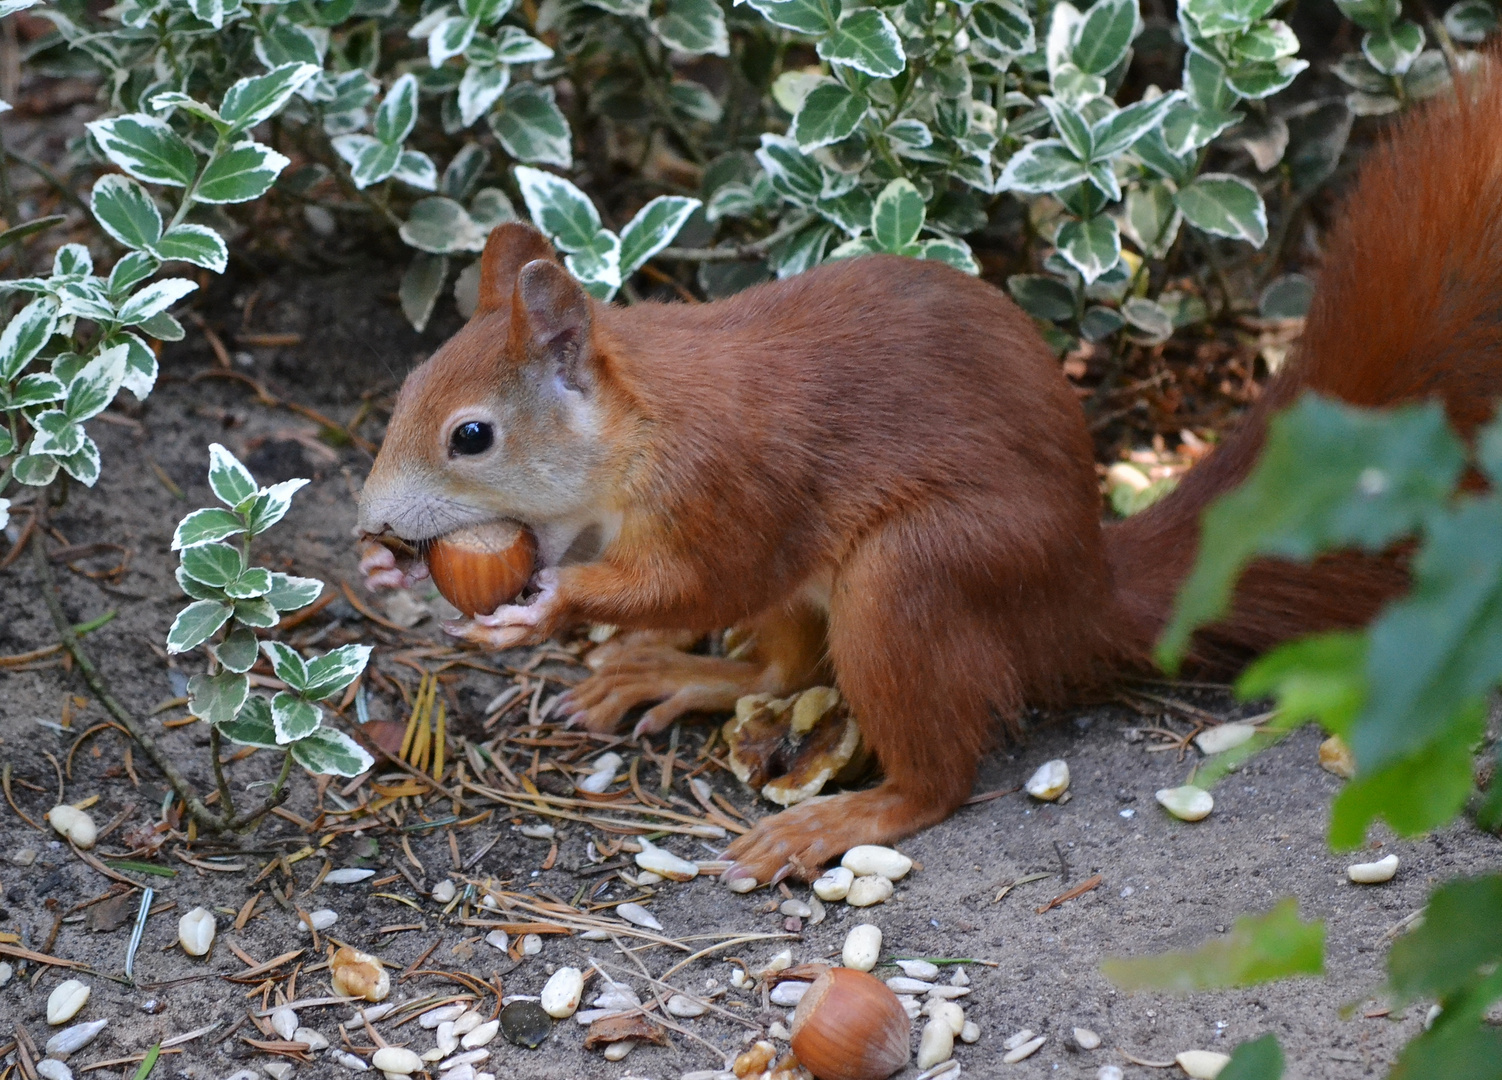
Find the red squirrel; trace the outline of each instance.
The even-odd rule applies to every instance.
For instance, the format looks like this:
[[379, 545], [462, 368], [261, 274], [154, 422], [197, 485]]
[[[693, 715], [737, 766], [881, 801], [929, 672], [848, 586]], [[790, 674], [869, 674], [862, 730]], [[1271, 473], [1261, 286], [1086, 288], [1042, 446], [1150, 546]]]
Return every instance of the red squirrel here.
[[[466, 326], [406, 379], [360, 503], [360, 529], [420, 541], [500, 517], [528, 523], [540, 539], [535, 598], [448, 627], [453, 635], [495, 650], [536, 643], [584, 622], [632, 630], [600, 651], [603, 662], [559, 704], [562, 714], [594, 731], [612, 731], [630, 708], [655, 701], [635, 730], [655, 733], [684, 712], [729, 710], [744, 693], [786, 694], [832, 678], [848, 701], [885, 777], [877, 787], [809, 800], [764, 820], [729, 847], [727, 879], [805, 877], [858, 843], [888, 843], [944, 819], [969, 797], [980, 757], [997, 734], [1016, 737], [1023, 708], [1088, 700], [1122, 673], [1151, 670], [1150, 650], [1195, 555], [1201, 510], [1244, 477], [1258, 454], [1268, 415], [1308, 389], [1367, 406], [1438, 395], [1463, 432], [1489, 417], [1502, 373], [1502, 81], [1490, 73], [1463, 83], [1459, 94], [1399, 122], [1369, 157], [1326, 247], [1322, 277], [1297, 353], [1231, 437], [1162, 502], [1122, 523], [1105, 525], [1082, 407], [1029, 318], [995, 287], [938, 263], [881, 255], [833, 263], [711, 303], [610, 306], [587, 297], [536, 230], [514, 223], [496, 228], [484, 249], [478, 309]], [[1222, 671], [1289, 636], [1366, 621], [1406, 581], [1396, 561], [1340, 555], [1307, 566], [1261, 561], [1242, 579], [1231, 615], [1196, 637], [1193, 660]], [[755, 643], [746, 660], [690, 655], [676, 647], [733, 624]], [[370, 544], [361, 567], [372, 587], [413, 582], [423, 571]]]

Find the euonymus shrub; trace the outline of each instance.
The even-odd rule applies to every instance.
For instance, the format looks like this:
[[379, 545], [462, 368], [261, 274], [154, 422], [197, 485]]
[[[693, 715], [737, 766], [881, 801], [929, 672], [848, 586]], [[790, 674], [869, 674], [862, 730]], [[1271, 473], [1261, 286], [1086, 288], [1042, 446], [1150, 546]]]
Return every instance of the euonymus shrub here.
[[[1225, 613], [1235, 581], [1252, 558], [1274, 557], [1304, 561], [1341, 548], [1376, 553], [1410, 542], [1412, 586], [1363, 629], [1318, 634], [1280, 646], [1249, 667], [1236, 686], [1243, 698], [1274, 697], [1278, 708], [1271, 733], [1209, 762], [1198, 774], [1202, 784], [1293, 728], [1312, 719], [1350, 745], [1358, 769], [1333, 802], [1329, 839], [1334, 848], [1356, 847], [1379, 817], [1401, 836], [1416, 835], [1444, 826], [1471, 804], [1482, 828], [1502, 829], [1502, 778], [1477, 791], [1477, 755], [1485, 745], [1488, 708], [1502, 674], [1502, 418], [1479, 430], [1472, 451], [1452, 432], [1438, 402], [1373, 412], [1310, 395], [1273, 420], [1260, 462], [1242, 486], [1217, 500], [1205, 513], [1199, 555], [1160, 646], [1159, 659], [1169, 669], [1179, 661], [1194, 629]], [[1388, 993], [1397, 1005], [1420, 999], [1436, 1000], [1441, 1010], [1431, 1027], [1406, 1046], [1390, 1078], [1502, 1077], [1502, 1032], [1485, 1019], [1502, 997], [1502, 873], [1443, 882], [1432, 893], [1421, 925], [1396, 941], [1388, 957]], [[1126, 984], [1187, 988], [1238, 985], [1311, 970], [1311, 930], [1270, 924], [1230, 960], [1211, 947], [1190, 956], [1120, 964], [1110, 973]], [[1236, 1077], [1276, 1080], [1282, 1061], [1265, 1043], [1243, 1046]], [[1490, 489], [1478, 492], [1460, 483], [1470, 469], [1486, 479]], [[1220, 974], [1209, 982], [1202, 977], [1207, 965]]]
[[[185, 331], [167, 309], [199, 286], [189, 278], [173, 276], [152, 280], [166, 262], [185, 263], [222, 273], [228, 263], [227, 243], [212, 227], [184, 221], [196, 205], [247, 202], [265, 194], [289, 160], [247, 134], [283, 108], [297, 89], [318, 72], [312, 65], [289, 63], [231, 84], [217, 110], [177, 92], [162, 92], [155, 99], [166, 116], [180, 111], [204, 121], [212, 136], [189, 141], [160, 116], [133, 114], [95, 121], [88, 130], [107, 158], [126, 173], [101, 175], [90, 192], [89, 205], [100, 228], [126, 250], [105, 275], [97, 273], [88, 247], [71, 243], [57, 249], [50, 276], [0, 281], [0, 292], [31, 298], [0, 332], [0, 460], [0, 527], [8, 516], [9, 500], [3, 497], [12, 483], [36, 486], [51, 484], [60, 471], [90, 487], [98, 480], [101, 464], [99, 449], [85, 429], [86, 422], [104, 410], [122, 389], [143, 400], [155, 386], [158, 362], [151, 341], [178, 341]], [[168, 194], [167, 212], [144, 182]], [[10, 230], [16, 234], [49, 224], [46, 220]]]
[[[1012, 277], [1011, 290], [1061, 347], [1123, 333], [1154, 343], [1207, 313], [1203, 304], [1154, 282], [1150, 262], [1169, 254], [1186, 226], [1202, 247], [1232, 241], [1261, 246], [1269, 236], [1266, 190], [1301, 199], [1332, 171], [1343, 150], [1351, 113], [1337, 98], [1294, 109], [1267, 105], [1308, 66], [1275, 0], [1187, 0], [1178, 6], [1176, 36], [1185, 48], [1179, 87], [1151, 87], [1124, 107], [1119, 101], [1143, 22], [1137, 0], [1098, 0], [1090, 6], [1029, 0], [733, 0], [552, 0], [517, 6], [510, 0], [309, 0], [248, 6], [236, 0], [127, 0], [96, 17], [63, 0], [43, 9], [63, 39], [104, 74], [118, 122], [113, 140], [93, 131], [92, 148], [114, 160], [167, 154], [145, 182], [184, 185], [182, 143], [202, 151], [229, 136], [219, 169], [276, 174], [278, 162], [243, 144], [251, 127], [208, 107], [246, 77], [283, 70], [296, 87], [279, 107], [271, 152], [297, 160], [280, 185], [290, 198], [314, 199], [342, 184], [417, 250], [400, 291], [409, 318], [423, 325], [453, 273], [453, 260], [474, 255], [490, 227], [514, 216], [517, 194], [592, 294], [608, 298], [691, 221], [699, 244], [722, 236], [761, 258], [745, 266], [719, 256], [704, 262], [699, 283], [713, 293], [873, 249], [941, 259], [975, 272], [966, 237], [986, 227], [1006, 197], [1025, 201], [1039, 272]], [[1379, 112], [1440, 91], [1449, 79], [1443, 56], [1393, 0], [1338, 0], [1365, 32], [1361, 51], [1335, 69], [1353, 88], [1348, 109]], [[616, 231], [593, 204], [612, 165], [647, 163], [661, 139], [700, 174], [697, 192], [645, 177], [627, 204], [644, 208]], [[1459, 0], [1442, 23], [1460, 61], [1495, 22], [1486, 0]]]
[[[319, 598], [323, 583], [250, 565], [250, 541], [278, 523], [288, 511], [293, 495], [308, 482], [299, 478], [260, 488], [248, 470], [222, 445], [210, 446], [209, 483], [223, 506], [197, 510], [181, 519], [171, 545], [180, 555], [177, 582], [192, 601], [177, 614], [166, 638], [169, 654], [203, 650], [208, 669], [190, 678], [188, 710], [211, 726], [216, 759], [221, 736], [239, 744], [284, 751], [286, 755], [273, 795], [283, 787], [293, 762], [313, 773], [355, 776], [371, 768], [374, 759], [350, 737], [323, 724], [322, 702], [344, 692], [365, 670], [372, 647], [348, 644], [308, 659], [283, 642], [257, 639], [257, 632], [274, 630], [284, 612], [299, 610]], [[263, 653], [286, 688], [268, 698], [251, 692], [248, 672]]]

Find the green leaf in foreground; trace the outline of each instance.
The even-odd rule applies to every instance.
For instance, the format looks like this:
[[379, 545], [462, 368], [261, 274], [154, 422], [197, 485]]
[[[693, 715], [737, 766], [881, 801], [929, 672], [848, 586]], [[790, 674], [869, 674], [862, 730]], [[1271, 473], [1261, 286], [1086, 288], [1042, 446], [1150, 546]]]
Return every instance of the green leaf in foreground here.
[[1463, 451], [1437, 403], [1401, 407], [1384, 413], [1349, 406], [1310, 394], [1271, 421], [1266, 445], [1255, 469], [1240, 487], [1216, 500], [1204, 513], [1202, 542], [1194, 569], [1180, 590], [1174, 616], [1158, 645], [1157, 659], [1166, 670], [1175, 671], [1195, 629], [1225, 614], [1240, 571], [1257, 555], [1307, 560], [1330, 548], [1346, 546], [1377, 552], [1416, 527], [1446, 501], [1464, 464]]
[[1270, 1032], [1257, 1039], [1240, 1044], [1233, 1053], [1231, 1060], [1218, 1075], [1217, 1080], [1280, 1080], [1283, 1074], [1284, 1058], [1276, 1036]]
[[1376, 771], [1362, 772], [1342, 789], [1332, 808], [1329, 841], [1334, 849], [1347, 849], [1363, 844], [1369, 826], [1380, 816], [1401, 836], [1416, 836], [1446, 824], [1461, 811], [1472, 789], [1473, 748], [1485, 730], [1485, 699], [1478, 699], [1470, 708], [1452, 718], [1442, 736], [1418, 752]]
[[1426, 530], [1428, 535], [1413, 563], [1414, 584], [1408, 595], [1390, 605], [1370, 627], [1370, 697], [1347, 741], [1362, 769], [1383, 769], [1448, 738], [1450, 729], [1502, 679], [1502, 499], [1493, 497], [1464, 500], [1455, 511], [1434, 515]]
[[1128, 991], [1152, 989], [1180, 993], [1234, 987], [1243, 987], [1297, 975], [1317, 975], [1323, 972], [1325, 927], [1322, 921], [1304, 922], [1299, 919], [1296, 899], [1287, 897], [1264, 915], [1248, 915], [1238, 918], [1230, 934], [1189, 951], [1167, 953], [1152, 957], [1107, 959], [1101, 971], [1118, 986]]
[[1502, 1031], [1474, 1024], [1464, 1026], [1446, 1025], [1424, 1033], [1404, 1048], [1395, 1067], [1387, 1075], [1387, 1080], [1493, 1080], [1502, 1075]]
[[1449, 996], [1477, 980], [1479, 968], [1502, 961], [1502, 873], [1454, 880], [1441, 886], [1431, 895], [1422, 925], [1395, 941], [1388, 957], [1389, 985], [1401, 1001]]

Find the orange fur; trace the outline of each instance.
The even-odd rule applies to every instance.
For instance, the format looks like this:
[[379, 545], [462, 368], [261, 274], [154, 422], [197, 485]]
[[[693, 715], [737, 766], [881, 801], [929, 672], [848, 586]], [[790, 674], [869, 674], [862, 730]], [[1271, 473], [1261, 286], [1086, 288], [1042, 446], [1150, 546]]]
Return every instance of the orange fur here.
[[[1269, 413], [1309, 387], [1368, 406], [1438, 394], [1464, 427], [1482, 421], [1502, 383], [1502, 80], [1487, 75], [1454, 101], [1404, 122], [1365, 167], [1347, 215], [1330, 239], [1327, 270], [1298, 356], [1236, 433], [1159, 506], [1102, 530], [1090, 441], [1076, 400], [1029, 320], [998, 290], [941, 265], [886, 256], [836, 263], [711, 304], [613, 307], [585, 301], [554, 265], [539, 263], [537, 237], [518, 225], [497, 230], [484, 256], [486, 309], [407, 381], [362, 502], [362, 527], [414, 537], [489, 517], [514, 516], [538, 528], [557, 583], [535, 607], [498, 611], [515, 626], [464, 628], [465, 637], [494, 644], [538, 639], [585, 621], [657, 630], [750, 626], [761, 652], [747, 663], [675, 655], [660, 642], [622, 644], [564, 707], [594, 728], [612, 727], [632, 704], [667, 698], [646, 731], [691, 708], [725, 708], [740, 692], [796, 690], [830, 666], [886, 776], [879, 788], [808, 802], [765, 821], [730, 849], [738, 870], [765, 880], [790, 870], [807, 875], [857, 842], [887, 842], [945, 817], [969, 795], [978, 759], [997, 730], [1015, 736], [1024, 704], [1061, 704], [1098, 691], [1123, 669], [1142, 668], [1195, 552], [1200, 511], [1252, 467]], [[1222, 668], [1297, 632], [1361, 622], [1405, 582], [1395, 562], [1338, 556], [1307, 567], [1257, 563], [1242, 581], [1231, 616], [1195, 640], [1199, 663]], [[496, 454], [470, 462], [446, 453], [444, 423], [468, 409], [500, 425]]]

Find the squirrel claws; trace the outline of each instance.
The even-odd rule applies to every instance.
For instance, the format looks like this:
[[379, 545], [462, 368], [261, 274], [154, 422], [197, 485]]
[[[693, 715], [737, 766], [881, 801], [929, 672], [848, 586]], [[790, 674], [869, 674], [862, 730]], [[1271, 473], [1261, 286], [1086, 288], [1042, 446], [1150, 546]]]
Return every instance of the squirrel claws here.
[[533, 584], [540, 590], [527, 604], [506, 604], [489, 614], [477, 615], [468, 620], [455, 620], [444, 624], [443, 629], [449, 634], [493, 650], [503, 650], [530, 643], [535, 639], [538, 628], [549, 620], [557, 603], [558, 577], [556, 570], [544, 568], [533, 577]]
[[412, 561], [404, 565], [398, 563], [396, 554], [385, 546], [373, 542], [368, 544], [358, 566], [365, 588], [370, 591], [402, 587], [412, 587], [429, 575], [426, 564], [419, 561]]

